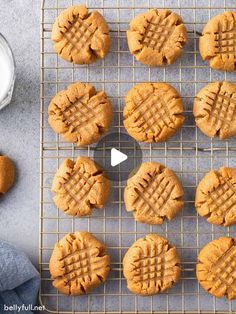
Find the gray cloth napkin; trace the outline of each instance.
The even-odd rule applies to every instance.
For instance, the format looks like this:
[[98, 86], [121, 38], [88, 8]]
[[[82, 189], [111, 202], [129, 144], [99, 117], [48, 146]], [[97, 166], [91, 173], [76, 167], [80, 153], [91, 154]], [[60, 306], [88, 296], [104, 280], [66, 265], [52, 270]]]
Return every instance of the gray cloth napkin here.
[[[30, 314], [33, 312], [23, 310], [22, 305], [28, 306], [34, 306], [37, 300], [37, 296], [39, 288], [40, 280], [39, 274], [26, 255], [26, 254], [16, 248], [8, 243], [0, 240], [0, 313], [19, 313]], [[22, 309], [19, 311], [14, 310], [10, 311], [4, 310], [4, 306], [14, 306]]]

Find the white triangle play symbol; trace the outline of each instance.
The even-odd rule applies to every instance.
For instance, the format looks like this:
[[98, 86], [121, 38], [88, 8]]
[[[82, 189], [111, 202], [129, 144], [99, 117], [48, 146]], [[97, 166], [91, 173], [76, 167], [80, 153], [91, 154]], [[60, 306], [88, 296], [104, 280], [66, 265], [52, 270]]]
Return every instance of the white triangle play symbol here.
[[128, 156], [125, 154], [121, 152], [115, 148], [112, 148], [111, 151], [111, 166], [114, 167], [126, 160], [128, 159]]

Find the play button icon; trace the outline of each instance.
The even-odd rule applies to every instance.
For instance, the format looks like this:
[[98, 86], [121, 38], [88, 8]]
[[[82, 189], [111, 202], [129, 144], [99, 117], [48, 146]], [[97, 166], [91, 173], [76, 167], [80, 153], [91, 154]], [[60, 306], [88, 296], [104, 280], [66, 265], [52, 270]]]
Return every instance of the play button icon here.
[[118, 165], [128, 159], [128, 156], [115, 148], [112, 148], [111, 151], [111, 166], [114, 167]]
[[138, 143], [131, 137], [125, 133], [120, 133], [111, 133], [105, 136], [99, 141], [97, 145], [94, 149], [94, 153], [93, 157], [96, 162], [105, 170], [108, 176], [111, 181], [119, 182], [127, 180], [132, 170], [142, 163], [142, 152]]

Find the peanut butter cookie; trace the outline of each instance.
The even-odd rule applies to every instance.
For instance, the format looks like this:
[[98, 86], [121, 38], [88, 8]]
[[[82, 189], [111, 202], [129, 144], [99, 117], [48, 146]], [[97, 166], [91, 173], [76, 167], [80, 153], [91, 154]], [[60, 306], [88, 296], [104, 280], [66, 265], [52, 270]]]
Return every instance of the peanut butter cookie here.
[[14, 182], [15, 174], [15, 168], [13, 163], [11, 159], [6, 156], [0, 156], [0, 194], [4, 194], [10, 189]]
[[131, 21], [129, 30], [127, 32], [128, 43], [130, 52], [135, 56], [137, 60], [144, 64], [152, 66], [159, 66], [173, 63], [177, 58], [181, 56], [183, 47], [187, 40], [187, 31], [180, 16], [169, 10], [162, 10], [152, 9], [144, 13], [138, 15]]
[[236, 266], [236, 238], [222, 237], [208, 243], [200, 252], [198, 256], [198, 262], [196, 268], [196, 272], [197, 278], [200, 284], [206, 291], [215, 296], [220, 298], [226, 296], [230, 300], [236, 298], [236, 274], [235, 270]]
[[96, 11], [89, 13], [87, 7], [80, 5], [82, 6], [73, 6], [68, 8], [59, 14], [53, 26], [51, 37], [54, 44], [54, 48], [58, 55], [67, 61], [79, 64], [89, 64], [95, 62], [97, 59], [104, 58], [110, 49], [110, 38], [108, 25], [102, 15]]
[[208, 222], [219, 225], [228, 226], [236, 224], [236, 169], [223, 167], [218, 170], [213, 170], [206, 174], [200, 182], [197, 188], [196, 193], [195, 205], [198, 212], [201, 216], [206, 217]]
[[195, 97], [193, 111], [195, 118], [196, 124], [201, 130], [205, 134], [210, 137], [219, 136], [220, 139], [224, 139], [236, 135], [236, 85], [226, 81], [222, 82], [215, 82], [207, 84], [204, 88], [201, 89]]
[[183, 189], [179, 180], [173, 171], [158, 163], [154, 162], [146, 162], [141, 165], [136, 174], [133, 175], [128, 181], [125, 189], [124, 196], [127, 211], [132, 211], [136, 220], [140, 222], [151, 224], [163, 224], [165, 217], [169, 220], [173, 219], [176, 215], [183, 207]]
[[129, 135], [138, 141], [151, 142], [161, 142], [166, 140], [170, 137], [173, 136], [182, 125], [184, 121], [182, 101], [177, 91], [171, 86], [165, 83], [142, 83], [133, 87], [128, 93], [126, 97], [126, 104], [124, 110], [124, 125]]
[[108, 199], [110, 187], [110, 183], [104, 172], [94, 161], [87, 157], [78, 157], [76, 162], [66, 158], [59, 168], [55, 175], [52, 186], [52, 191], [56, 193], [53, 199], [58, 208], [68, 214], [74, 216], [83, 216], [90, 215], [94, 207], [98, 208], [102, 208]]
[[51, 101], [48, 110], [48, 114], [49, 116], [48, 121], [53, 130], [61, 135], [65, 141], [76, 143], [80, 146], [91, 144], [98, 141], [104, 132], [108, 131], [112, 118], [112, 106], [104, 91], [97, 92], [95, 88], [88, 84], [80, 83], [76, 83], [71, 85], [65, 90], [59, 92]]
[[236, 12], [224, 12], [224, 13], [217, 15], [210, 20], [206, 25], [203, 30], [202, 35], [199, 40], [199, 49], [203, 60], [208, 60], [211, 68], [218, 70], [235, 71], [236, 69]]
[[85, 294], [97, 287], [102, 283], [106, 281], [110, 268], [110, 259], [108, 255], [106, 255], [106, 249], [105, 245], [101, 243], [91, 234], [87, 232], [77, 232], [68, 234], [55, 245], [49, 264], [49, 268], [53, 281], [53, 286], [61, 292], [67, 295], [80, 295]]
[[157, 294], [173, 286], [178, 280], [180, 276], [180, 260], [178, 256], [176, 248], [170, 245], [166, 239], [156, 234], [150, 234], [138, 240], [129, 248], [124, 257], [123, 262], [123, 269], [124, 275], [127, 280], [127, 286], [130, 291], [136, 294], [145, 296]]

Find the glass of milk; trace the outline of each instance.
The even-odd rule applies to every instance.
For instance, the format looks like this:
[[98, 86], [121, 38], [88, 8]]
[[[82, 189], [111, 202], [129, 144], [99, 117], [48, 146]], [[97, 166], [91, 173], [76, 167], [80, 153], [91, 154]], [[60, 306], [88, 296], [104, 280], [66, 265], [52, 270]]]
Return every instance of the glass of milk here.
[[0, 34], [0, 110], [10, 103], [12, 97], [15, 79], [15, 63], [13, 54], [11, 49], [7, 41], [1, 33]]

